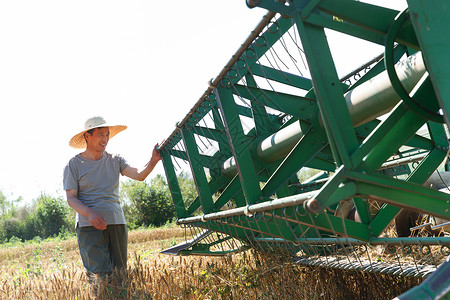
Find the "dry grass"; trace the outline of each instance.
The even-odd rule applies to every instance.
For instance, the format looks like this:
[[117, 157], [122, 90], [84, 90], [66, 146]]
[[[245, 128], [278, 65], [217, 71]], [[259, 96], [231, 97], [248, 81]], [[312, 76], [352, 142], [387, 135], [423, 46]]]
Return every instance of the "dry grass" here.
[[280, 256], [269, 256], [254, 252], [247, 252], [225, 257], [176, 257], [158, 254], [160, 250], [164, 249], [184, 239], [184, 231], [176, 228], [129, 232], [129, 268], [122, 285], [116, 285], [113, 280], [111, 284], [101, 286], [96, 298], [91, 290], [84, 274], [75, 239], [67, 241], [6, 249], [0, 249], [0, 299], [196, 299], [391, 299], [419, 283], [419, 280], [390, 276], [315, 267], [304, 267], [294, 264]]

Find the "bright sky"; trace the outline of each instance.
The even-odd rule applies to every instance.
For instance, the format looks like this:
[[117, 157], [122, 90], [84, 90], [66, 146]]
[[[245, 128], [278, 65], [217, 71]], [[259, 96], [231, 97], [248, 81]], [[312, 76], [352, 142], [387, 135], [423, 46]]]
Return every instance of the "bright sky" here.
[[[112, 0], [40, 0], [0, 1], [0, 123], [3, 141], [0, 150], [0, 190], [11, 200], [21, 196], [29, 203], [43, 192], [56, 196], [64, 196], [62, 185], [62, 172], [67, 161], [80, 151], [69, 147], [68, 142], [71, 137], [84, 129], [84, 121], [91, 116], [102, 115], [109, 121], [130, 126], [127, 130], [110, 140], [107, 151], [121, 154], [134, 166], [140, 168], [149, 160], [153, 146], [169, 136], [174, 129], [207, 88], [207, 82], [216, 76], [267, 12], [260, 8], [248, 9], [244, 0], [222, 1], [214, 0], [176, 1]], [[161, 163], [152, 174], [164, 174]]]

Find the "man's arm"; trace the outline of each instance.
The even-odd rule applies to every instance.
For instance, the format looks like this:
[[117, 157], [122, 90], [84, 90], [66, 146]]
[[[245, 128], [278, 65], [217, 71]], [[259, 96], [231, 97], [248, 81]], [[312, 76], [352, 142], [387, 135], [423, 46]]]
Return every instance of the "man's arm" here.
[[106, 229], [107, 224], [104, 218], [99, 214], [84, 204], [78, 199], [77, 194], [77, 190], [73, 189], [69, 189], [65, 191], [68, 204], [72, 208], [80, 214], [88, 218], [91, 225], [97, 229], [102, 230]]
[[132, 179], [142, 181], [146, 179], [147, 177], [152, 171], [156, 165], [161, 159], [161, 157], [158, 151], [156, 150], [158, 146], [158, 144], [156, 144], [152, 152], [152, 156], [149, 162], [145, 165], [144, 169], [140, 171], [136, 168], [131, 167], [127, 167], [123, 172], [122, 174]]

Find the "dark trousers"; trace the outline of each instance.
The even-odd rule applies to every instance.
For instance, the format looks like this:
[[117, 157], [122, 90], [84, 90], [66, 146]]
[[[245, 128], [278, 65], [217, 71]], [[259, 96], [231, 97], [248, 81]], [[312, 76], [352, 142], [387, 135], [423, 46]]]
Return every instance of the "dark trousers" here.
[[127, 229], [125, 224], [120, 224], [116, 225], [108, 225], [105, 230], [98, 230], [92, 226], [86, 227], [77, 227], [77, 235], [80, 254], [85, 268], [88, 274], [93, 273], [102, 276], [106, 276], [116, 269], [121, 270], [126, 270], [127, 266], [127, 252], [128, 236]]

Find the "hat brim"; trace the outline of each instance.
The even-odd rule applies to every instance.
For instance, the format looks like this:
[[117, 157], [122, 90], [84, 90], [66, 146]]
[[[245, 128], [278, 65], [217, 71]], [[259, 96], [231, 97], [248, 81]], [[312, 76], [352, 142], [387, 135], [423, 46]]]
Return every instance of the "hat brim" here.
[[124, 125], [115, 125], [101, 124], [101, 125], [94, 127], [91, 128], [87, 130], [84, 130], [74, 136], [73, 136], [69, 142], [69, 146], [76, 149], [82, 149], [86, 148], [86, 142], [83, 134], [90, 130], [97, 128], [109, 127], [110, 134], [109, 138], [113, 137], [120, 132], [128, 128]]

